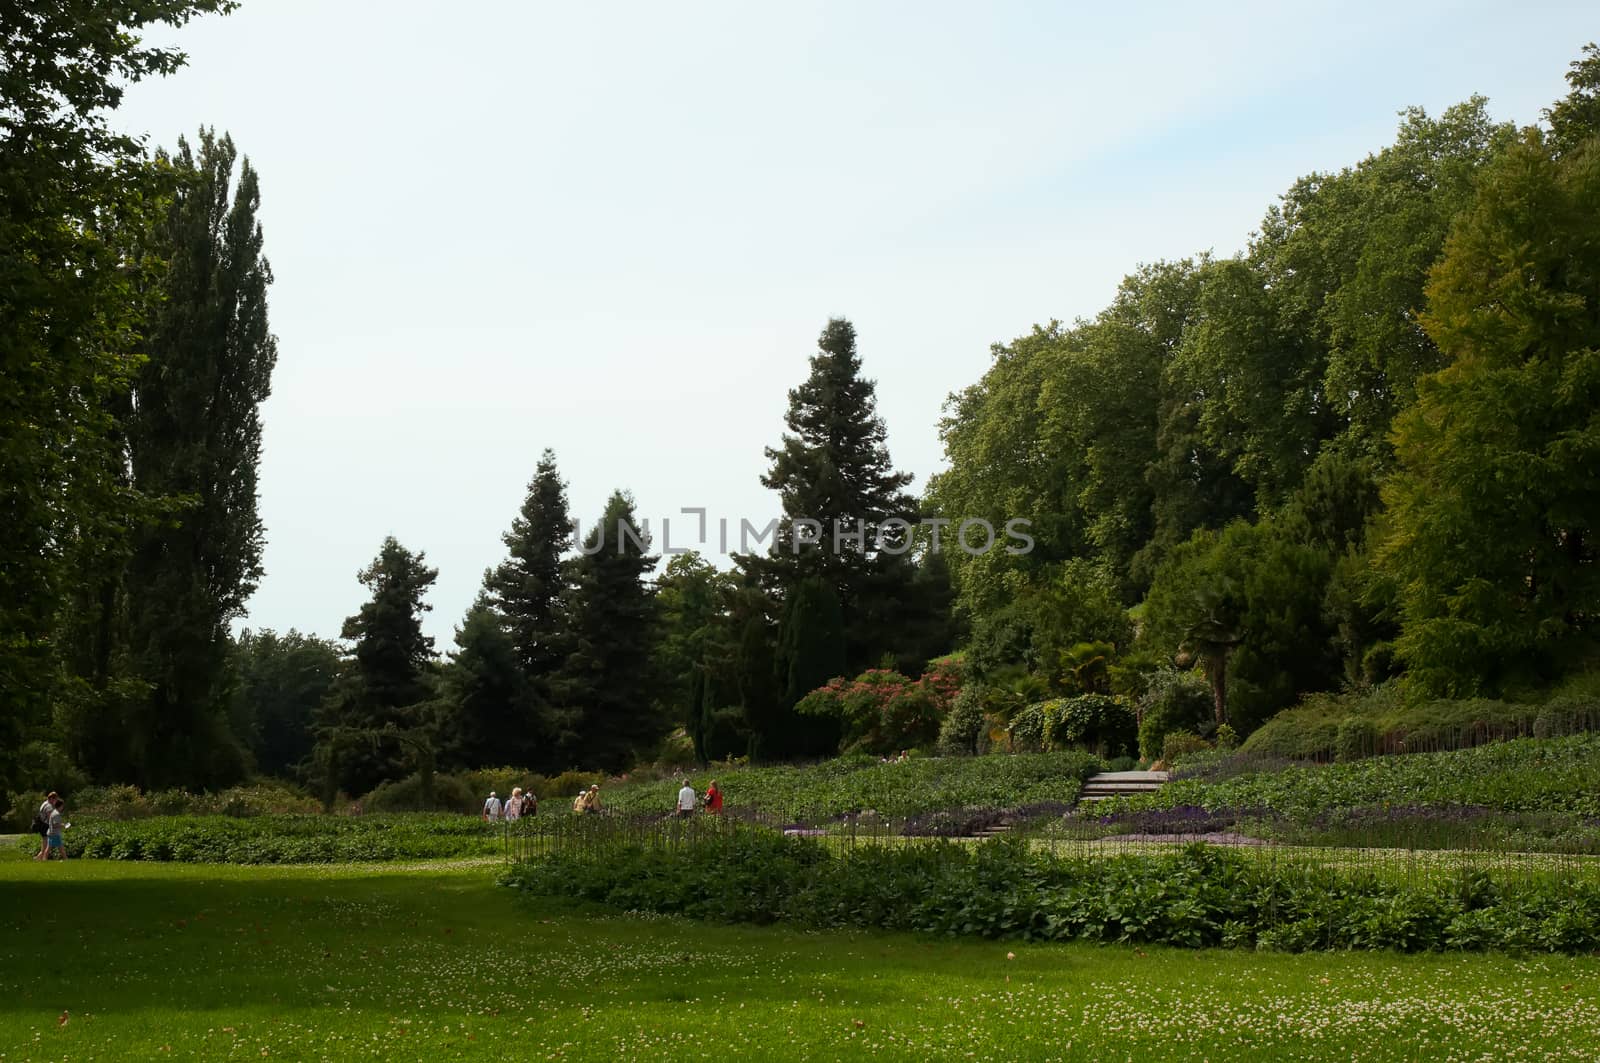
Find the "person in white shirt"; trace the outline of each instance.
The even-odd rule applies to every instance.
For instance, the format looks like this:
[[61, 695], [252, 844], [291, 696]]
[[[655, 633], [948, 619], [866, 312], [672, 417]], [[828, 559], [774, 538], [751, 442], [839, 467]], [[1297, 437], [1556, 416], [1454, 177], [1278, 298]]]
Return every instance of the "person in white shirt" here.
[[692, 815], [696, 808], [697, 794], [695, 790], [686, 779], [678, 794], [676, 813], [679, 817], [687, 817]]
[[483, 808], [483, 819], [487, 822], [496, 822], [500, 819], [501, 809], [501, 802], [492, 790]]

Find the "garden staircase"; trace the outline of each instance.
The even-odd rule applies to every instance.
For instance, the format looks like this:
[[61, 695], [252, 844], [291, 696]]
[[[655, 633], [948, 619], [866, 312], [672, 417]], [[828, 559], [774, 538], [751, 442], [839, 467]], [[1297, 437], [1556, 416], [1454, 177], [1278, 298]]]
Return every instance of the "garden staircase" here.
[[1095, 802], [1117, 797], [1132, 796], [1156, 791], [1168, 781], [1169, 775], [1164, 771], [1124, 771], [1120, 772], [1102, 772], [1087, 779], [1079, 795], [1079, 802]]

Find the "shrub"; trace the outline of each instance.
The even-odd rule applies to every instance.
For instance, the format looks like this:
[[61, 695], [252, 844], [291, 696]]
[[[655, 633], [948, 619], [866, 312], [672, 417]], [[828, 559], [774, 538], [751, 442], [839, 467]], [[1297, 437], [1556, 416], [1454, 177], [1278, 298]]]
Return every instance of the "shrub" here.
[[1214, 739], [1217, 749], [1223, 751], [1231, 751], [1238, 748], [1240, 740], [1237, 731], [1229, 724], [1223, 722], [1217, 729]]
[[861, 847], [836, 854], [815, 841], [752, 828], [741, 828], [681, 846], [606, 845], [574, 846], [512, 868], [501, 882], [537, 894], [578, 897], [626, 910], [642, 910], [729, 922], [790, 922], [813, 927], [858, 927], [964, 936], [1287, 949], [1394, 949], [1403, 951], [1499, 948], [1578, 952], [1600, 948], [1600, 884], [1551, 876], [1510, 883], [1479, 875], [1420, 883], [1285, 861], [1263, 860], [1198, 844], [1161, 856], [1062, 858], [1018, 840], [998, 840], [971, 847], [948, 842]]
[[1177, 765], [1185, 758], [1212, 749], [1211, 744], [1198, 736], [1186, 731], [1174, 731], [1164, 737], [1160, 758], [1169, 769]]
[[974, 755], [979, 752], [979, 744], [985, 730], [984, 688], [975, 683], [963, 688], [954, 700], [952, 707], [941, 726], [937, 749], [942, 756], [961, 756]]
[[1136, 726], [1133, 711], [1125, 699], [1101, 694], [1086, 694], [1062, 701], [1050, 736], [1050, 748], [1076, 747], [1096, 752], [1102, 756], [1123, 756], [1131, 754], [1136, 749]]
[[475, 812], [480, 808], [482, 800], [460, 775], [435, 774], [433, 800], [424, 801], [419, 777], [414, 774], [403, 779], [381, 784], [359, 800], [364, 813], [386, 813], [452, 811], [459, 813]]
[[917, 682], [892, 670], [874, 669], [862, 673], [852, 680], [836, 679], [804, 696], [795, 707], [801, 715], [828, 716], [842, 722], [841, 753], [856, 750], [878, 755], [931, 745], [938, 738], [943, 684], [948, 682], [948, 673], [936, 670]]
[[1138, 744], [1140, 756], [1148, 760], [1161, 755], [1166, 736], [1174, 731], [1196, 732], [1210, 720], [1214, 712], [1210, 688], [1204, 679], [1194, 672], [1163, 669], [1149, 676], [1144, 694], [1138, 702], [1139, 712]]
[[1335, 751], [1336, 759], [1340, 761], [1352, 761], [1377, 754], [1380, 738], [1376, 724], [1368, 718], [1352, 716], [1341, 720], [1336, 728]]

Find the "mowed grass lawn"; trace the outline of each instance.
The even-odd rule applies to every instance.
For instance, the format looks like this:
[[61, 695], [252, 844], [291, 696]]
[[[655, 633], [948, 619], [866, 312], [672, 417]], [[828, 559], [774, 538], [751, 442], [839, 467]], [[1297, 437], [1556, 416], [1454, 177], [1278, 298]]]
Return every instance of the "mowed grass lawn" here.
[[1600, 958], [1486, 956], [1304, 955], [934, 940], [878, 934], [806, 934], [779, 928], [723, 927], [580, 910], [528, 898], [494, 885], [496, 864], [252, 868], [83, 861], [41, 866], [7, 846], [0, 865], [4, 949], [0, 951], [0, 1059], [573, 1059], [1063, 1059], [1594, 1060], [1600, 1044]]

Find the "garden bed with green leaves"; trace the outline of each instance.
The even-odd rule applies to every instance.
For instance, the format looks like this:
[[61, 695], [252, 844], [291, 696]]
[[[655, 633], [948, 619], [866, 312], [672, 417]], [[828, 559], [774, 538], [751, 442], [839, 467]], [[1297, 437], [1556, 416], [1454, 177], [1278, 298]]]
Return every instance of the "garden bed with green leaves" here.
[[1165, 854], [1093, 859], [1060, 856], [1025, 842], [993, 841], [978, 846], [936, 843], [862, 847], [843, 852], [811, 840], [745, 828], [683, 846], [626, 845], [563, 849], [512, 867], [503, 882], [535, 894], [581, 898], [623, 910], [673, 914], [715, 921], [887, 929], [990, 938], [1156, 943], [1189, 947], [1248, 947], [1297, 951], [1330, 949], [1590, 951], [1600, 947], [1600, 882], [1574, 882], [1558, 874], [1501, 879], [1480, 870], [1415, 882], [1294, 862], [1268, 861], [1210, 846], [1192, 846]]
[[[80, 858], [246, 864], [359, 862], [492, 856], [503, 851], [501, 833], [472, 816], [441, 814], [411, 814], [350, 817], [319, 815], [266, 815], [243, 818], [220, 816], [154, 817], [123, 821], [89, 819], [76, 822], [64, 835], [68, 857]], [[38, 841], [30, 835], [22, 844], [36, 846]]]

